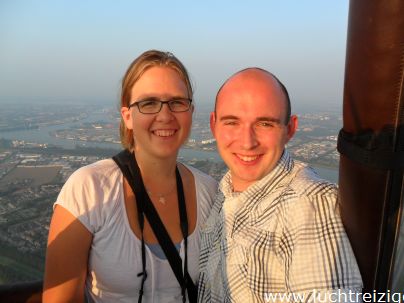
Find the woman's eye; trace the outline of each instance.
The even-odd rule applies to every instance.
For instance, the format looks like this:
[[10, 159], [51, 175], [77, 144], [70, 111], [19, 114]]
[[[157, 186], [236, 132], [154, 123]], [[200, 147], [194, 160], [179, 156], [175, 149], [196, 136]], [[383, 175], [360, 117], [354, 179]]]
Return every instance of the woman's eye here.
[[170, 104], [174, 106], [182, 106], [184, 105], [184, 101], [180, 100], [174, 100], [170, 101]]
[[142, 101], [140, 104], [141, 107], [143, 108], [154, 107], [158, 105], [158, 101]]

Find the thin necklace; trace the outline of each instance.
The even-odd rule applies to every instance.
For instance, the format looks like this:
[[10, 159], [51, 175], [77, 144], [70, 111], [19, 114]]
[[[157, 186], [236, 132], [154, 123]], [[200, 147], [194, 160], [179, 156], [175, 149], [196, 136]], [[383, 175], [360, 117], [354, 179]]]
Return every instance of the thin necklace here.
[[152, 191], [146, 190], [148, 194], [153, 196], [158, 197], [158, 200], [161, 204], [166, 205], [166, 197], [172, 193], [176, 188], [176, 184], [174, 184], [174, 185], [169, 191], [169, 192], [162, 194], [157, 194], [150, 192]]

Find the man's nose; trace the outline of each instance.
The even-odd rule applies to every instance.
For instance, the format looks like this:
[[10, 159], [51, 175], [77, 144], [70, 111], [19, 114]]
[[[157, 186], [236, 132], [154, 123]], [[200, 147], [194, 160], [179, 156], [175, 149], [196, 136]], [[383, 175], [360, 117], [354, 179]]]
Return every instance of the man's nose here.
[[258, 142], [256, 134], [254, 129], [250, 126], [245, 126], [247, 127], [243, 127], [242, 131], [241, 131], [239, 139], [241, 142], [241, 147], [245, 150], [249, 150], [255, 148], [258, 144]]

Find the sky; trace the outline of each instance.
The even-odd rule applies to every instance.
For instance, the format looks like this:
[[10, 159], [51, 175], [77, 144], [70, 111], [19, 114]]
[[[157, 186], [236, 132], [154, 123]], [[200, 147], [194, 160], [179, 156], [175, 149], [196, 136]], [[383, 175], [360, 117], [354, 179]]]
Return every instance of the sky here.
[[254, 0], [250, 1], [230, 0], [181, 1], [177, 0], [136, 1], [69, 0], [0, 0], [0, 104], [20, 102], [25, 103], [45, 102], [51, 104], [62, 102], [117, 105], [119, 97], [121, 80], [128, 66], [138, 55], [149, 49], [169, 50], [184, 63], [190, 73], [195, 90], [195, 104], [213, 104], [217, 90], [225, 80], [235, 72], [246, 67], [257, 66], [268, 70], [275, 74], [288, 88], [293, 105], [342, 106], [348, 12], [349, 0], [328, 1], [320, 0]]

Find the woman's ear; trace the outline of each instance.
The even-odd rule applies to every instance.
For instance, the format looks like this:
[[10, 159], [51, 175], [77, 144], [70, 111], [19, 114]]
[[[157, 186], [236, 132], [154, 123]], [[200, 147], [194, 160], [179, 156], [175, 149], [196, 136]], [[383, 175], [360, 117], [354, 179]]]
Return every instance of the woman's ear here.
[[121, 115], [127, 129], [133, 129], [133, 126], [132, 119], [133, 121], [131, 109], [127, 107], [121, 107]]

